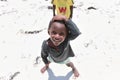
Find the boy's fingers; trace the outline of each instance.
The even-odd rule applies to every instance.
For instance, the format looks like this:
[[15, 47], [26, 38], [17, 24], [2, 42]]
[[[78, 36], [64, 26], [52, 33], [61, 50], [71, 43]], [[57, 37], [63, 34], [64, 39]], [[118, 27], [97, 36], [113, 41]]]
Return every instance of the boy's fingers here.
[[67, 18], [65, 16], [61, 15], [57, 15], [53, 17], [52, 20], [52, 21], [57, 20], [63, 20], [67, 21]]

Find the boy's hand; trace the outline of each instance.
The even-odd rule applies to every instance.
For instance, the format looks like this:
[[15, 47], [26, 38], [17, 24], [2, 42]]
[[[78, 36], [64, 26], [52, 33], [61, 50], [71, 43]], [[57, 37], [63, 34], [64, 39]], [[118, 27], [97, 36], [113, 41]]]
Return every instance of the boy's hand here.
[[49, 64], [45, 64], [45, 66], [41, 69], [41, 73], [44, 73], [49, 67], [50, 62], [47, 63]]
[[52, 21], [57, 20], [62, 20], [67, 21], [68, 20], [66, 16], [62, 15], [57, 15], [53, 17], [52, 20]]
[[46, 65], [45, 63], [46, 67], [49, 67], [50, 62], [49, 61]]

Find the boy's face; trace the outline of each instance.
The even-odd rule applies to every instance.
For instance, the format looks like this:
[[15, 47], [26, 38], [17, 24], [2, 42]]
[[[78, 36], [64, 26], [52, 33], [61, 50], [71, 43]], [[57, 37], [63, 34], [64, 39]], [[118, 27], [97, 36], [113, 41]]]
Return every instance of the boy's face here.
[[50, 30], [49, 28], [48, 32], [50, 36], [50, 38], [54, 45], [57, 46], [61, 44], [65, 39], [67, 35], [67, 31], [65, 30], [67, 30], [64, 24], [57, 22], [53, 22], [51, 25]]

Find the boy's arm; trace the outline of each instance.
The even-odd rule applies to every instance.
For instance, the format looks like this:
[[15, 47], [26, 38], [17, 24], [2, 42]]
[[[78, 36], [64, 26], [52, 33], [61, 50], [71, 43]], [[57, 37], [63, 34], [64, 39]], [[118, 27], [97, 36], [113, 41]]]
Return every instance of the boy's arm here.
[[49, 56], [43, 51], [42, 50], [41, 55], [42, 59], [45, 64], [48, 64], [49, 62], [47, 58]]
[[47, 48], [45, 40], [42, 45], [41, 55], [42, 59], [45, 64], [48, 64], [49, 62], [47, 58], [48, 57]]
[[70, 19], [69, 18], [66, 22], [67, 26], [69, 30], [68, 39], [72, 40], [79, 36], [81, 33], [75, 23]]
[[48, 55], [44, 52], [41, 52], [41, 56], [46, 68], [50, 67], [49, 66], [49, 62], [50, 63], [47, 58]]

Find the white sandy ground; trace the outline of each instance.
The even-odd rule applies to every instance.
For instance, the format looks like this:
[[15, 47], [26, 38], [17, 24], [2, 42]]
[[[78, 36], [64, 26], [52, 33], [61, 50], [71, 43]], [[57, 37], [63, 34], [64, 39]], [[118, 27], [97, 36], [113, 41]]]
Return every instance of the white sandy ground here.
[[[41, 46], [43, 40], [48, 38], [47, 30], [48, 24], [50, 20], [52, 17], [52, 10], [47, 8], [47, 6], [51, 6], [50, 0], [10, 0], [4, 1], [6, 0], [1, 0], [0, 3], [0, 80], [74, 80], [74, 78], [71, 69], [65, 65], [56, 64], [51, 62], [50, 69], [43, 74], [40, 73], [40, 69], [44, 66], [44, 64], [39, 56], [40, 56]], [[74, 8], [73, 21], [77, 24], [79, 28], [82, 33], [78, 38], [73, 41], [71, 41], [71, 44], [76, 56], [72, 59], [73, 62], [79, 71], [80, 73], [80, 77], [75, 79], [78, 80], [120, 80], [120, 0], [74, 0], [74, 6], [77, 8]], [[24, 34], [25, 31], [38, 31], [36, 30], [40, 30], [42, 31], [36, 34]], [[96, 10], [92, 9], [88, 9], [88, 7], [92, 7], [96, 8]]]

